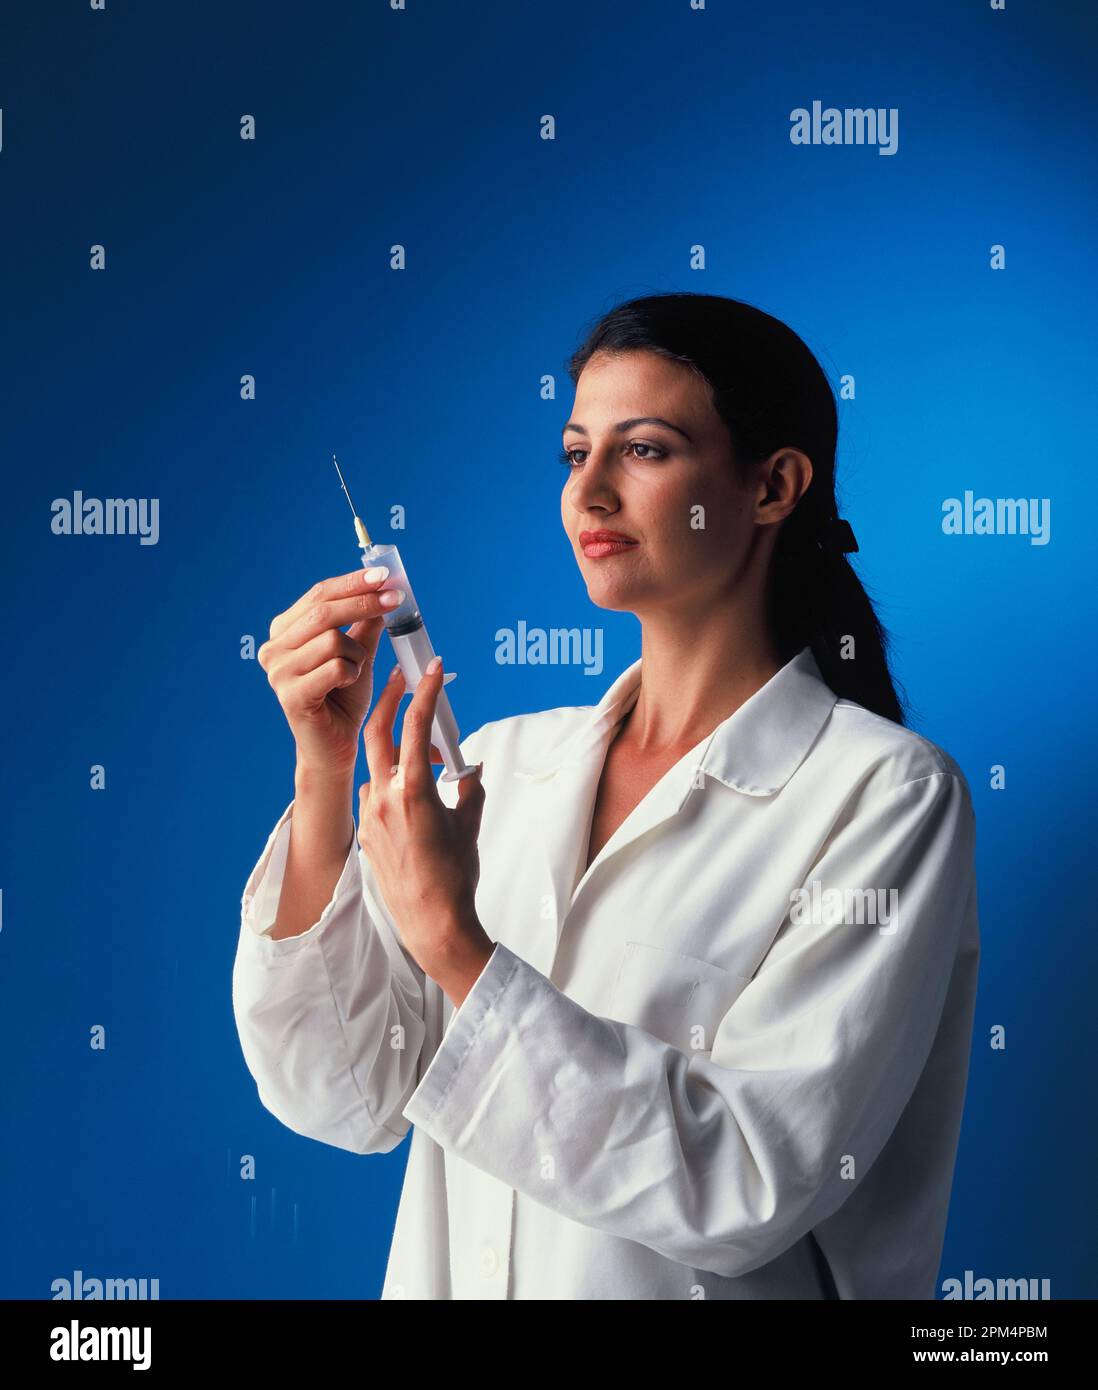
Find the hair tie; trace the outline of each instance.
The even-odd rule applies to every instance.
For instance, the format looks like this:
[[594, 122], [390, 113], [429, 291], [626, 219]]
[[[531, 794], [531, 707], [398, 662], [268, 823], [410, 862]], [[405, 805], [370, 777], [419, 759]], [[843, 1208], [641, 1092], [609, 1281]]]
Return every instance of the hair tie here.
[[835, 517], [818, 524], [814, 532], [807, 535], [799, 534], [787, 539], [785, 545], [779, 544], [776, 558], [799, 562], [811, 562], [821, 557], [840, 557], [846, 553], [859, 551], [859, 546], [850, 523], [842, 518]]
[[817, 541], [819, 548], [830, 553], [841, 554], [859, 551], [859, 546], [852, 528], [846, 519], [836, 517], [825, 524]]

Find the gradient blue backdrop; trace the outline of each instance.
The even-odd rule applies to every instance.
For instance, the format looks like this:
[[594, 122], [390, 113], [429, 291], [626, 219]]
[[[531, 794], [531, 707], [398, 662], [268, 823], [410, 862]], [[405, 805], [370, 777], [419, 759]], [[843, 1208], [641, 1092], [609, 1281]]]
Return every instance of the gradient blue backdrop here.
[[[971, 780], [978, 820], [983, 962], [970, 1088], [942, 1274], [1051, 1277], [1053, 1297], [1093, 1296], [1093, 980], [1093, 441], [1094, 11], [1090, 5], [952, 0], [893, 6], [590, 0], [543, 3], [244, 3], [4, 4], [0, 49], [5, 651], [0, 961], [6, 1053], [0, 1166], [6, 1209], [0, 1296], [44, 1298], [62, 1275], [159, 1277], [161, 1297], [377, 1297], [407, 1151], [365, 1158], [299, 1138], [262, 1109], [238, 1049], [229, 993], [243, 882], [292, 790], [292, 739], [263, 673], [239, 648], [315, 580], [356, 567], [358, 550], [328, 457], [340, 454], [360, 509], [382, 538], [391, 504], [408, 508], [401, 545], [440, 652], [460, 676], [450, 691], [462, 726], [557, 704], [593, 704], [640, 648], [636, 620], [592, 608], [559, 524], [559, 430], [573, 399], [563, 362], [591, 317], [628, 295], [679, 288], [734, 295], [774, 312], [800, 331], [832, 377], [856, 376], [857, 400], [841, 403], [840, 490], [862, 545], [857, 563], [896, 639], [896, 672], [915, 704], [915, 726], [957, 757]], [[789, 111], [823, 104], [900, 108], [899, 152], [790, 144]], [[496, 665], [494, 632], [518, 624], [605, 628], [606, 670]], [[1051, 498], [1051, 538], [942, 536], [941, 502], [963, 493]], [[51, 534], [51, 501], [86, 496], [160, 498], [160, 541]], [[107, 247], [106, 273], [88, 269], [92, 243]], [[256, 116], [257, 140], [239, 140], [241, 114]], [[257, 376], [257, 400], [240, 400], [241, 374]], [[93, 763], [106, 765], [106, 791], [88, 789]], [[556, 141], [538, 138], [542, 114], [556, 115]], [[987, 268], [992, 244], [1006, 246], [1007, 269]], [[1006, 790], [989, 790], [991, 765], [1006, 765]], [[389, 269], [392, 244], [407, 247], [407, 270]], [[557, 374], [557, 400], [539, 398], [544, 373]], [[693, 243], [706, 245], [707, 269], [688, 268]], [[89, 1049], [92, 1025], [106, 1026], [107, 1051]], [[257, 1180], [239, 1180], [244, 1153], [256, 1155]], [[987, 1046], [1001, 1023], [1008, 1049]]]

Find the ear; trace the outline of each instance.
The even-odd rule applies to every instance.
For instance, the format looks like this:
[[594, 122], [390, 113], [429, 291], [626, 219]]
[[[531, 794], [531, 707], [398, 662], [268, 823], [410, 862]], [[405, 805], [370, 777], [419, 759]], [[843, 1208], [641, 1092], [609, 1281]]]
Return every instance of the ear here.
[[760, 466], [759, 493], [756, 504], [756, 521], [761, 524], [775, 524], [784, 520], [792, 513], [812, 481], [813, 471], [811, 460], [803, 451], [786, 447], [775, 452]]

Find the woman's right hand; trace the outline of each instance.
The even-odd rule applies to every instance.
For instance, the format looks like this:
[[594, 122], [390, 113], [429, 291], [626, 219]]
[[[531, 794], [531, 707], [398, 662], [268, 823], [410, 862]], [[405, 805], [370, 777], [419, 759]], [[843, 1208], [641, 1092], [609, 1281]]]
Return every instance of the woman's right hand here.
[[[353, 779], [360, 730], [370, 703], [373, 685], [373, 664], [383, 627], [382, 614], [404, 599], [401, 590], [378, 591], [388, 575], [371, 580], [371, 572], [360, 569], [317, 583], [271, 623], [269, 640], [258, 649], [257, 658], [275, 692], [297, 743], [297, 765], [329, 776]], [[399, 595], [388, 605], [381, 604], [390, 594]], [[347, 634], [339, 630], [350, 623]]]

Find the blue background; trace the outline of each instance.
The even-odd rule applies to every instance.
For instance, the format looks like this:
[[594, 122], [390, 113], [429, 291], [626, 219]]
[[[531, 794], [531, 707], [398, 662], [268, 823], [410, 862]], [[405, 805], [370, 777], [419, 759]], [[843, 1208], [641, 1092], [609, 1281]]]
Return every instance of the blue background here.
[[[359, 551], [329, 460], [335, 450], [377, 540], [394, 503], [408, 508], [400, 543], [439, 651], [460, 676], [450, 691], [463, 731], [519, 711], [594, 702], [640, 650], [636, 619], [591, 607], [559, 521], [560, 431], [573, 397], [563, 363], [592, 317], [630, 295], [686, 288], [741, 297], [789, 321], [832, 376], [854, 373], [858, 398], [840, 403], [839, 489], [862, 546], [856, 562], [896, 640], [896, 673], [915, 704], [913, 725], [950, 751], [967, 772], [977, 806], [983, 959], [970, 1085], [942, 1275], [1051, 1278], [1053, 1298], [1093, 1296], [1092, 918], [1094, 382], [1093, 7], [952, 0], [884, 8], [866, 3], [742, 5], [561, 0], [557, 3], [242, 3], [4, 4], [0, 62], [5, 691], [0, 1002], [9, 1036], [0, 1163], [6, 1210], [0, 1296], [48, 1298], [55, 1277], [159, 1277], [161, 1297], [377, 1297], [408, 1148], [368, 1159], [300, 1139], [261, 1108], [236, 1039], [229, 989], [243, 882], [292, 792], [292, 738], [263, 673], [239, 648], [317, 579], [356, 568]], [[1051, 498], [1051, 541], [941, 534], [941, 501], [964, 493]], [[899, 151], [790, 144], [789, 111], [823, 104], [900, 108]], [[496, 665], [494, 633], [518, 625], [604, 627], [606, 670]], [[51, 501], [84, 496], [160, 498], [160, 541], [51, 534]], [[106, 273], [88, 269], [92, 243], [107, 247]], [[242, 113], [257, 117], [256, 141], [238, 138]], [[257, 400], [240, 400], [241, 374], [256, 375]], [[542, 114], [556, 115], [556, 141], [538, 138]], [[107, 767], [106, 791], [88, 788], [93, 763]], [[1006, 790], [989, 790], [991, 765], [1006, 765]], [[1006, 246], [1006, 271], [987, 268], [994, 243]], [[256, 1182], [238, 1176], [243, 1153], [256, 1155]], [[407, 270], [389, 269], [393, 243], [407, 247]], [[88, 1047], [93, 1024], [107, 1027], [106, 1052]], [[688, 268], [693, 243], [706, 245], [707, 269]], [[556, 374], [557, 400], [539, 398], [544, 373]], [[988, 1048], [992, 1026], [1006, 1026], [1007, 1050]]]

